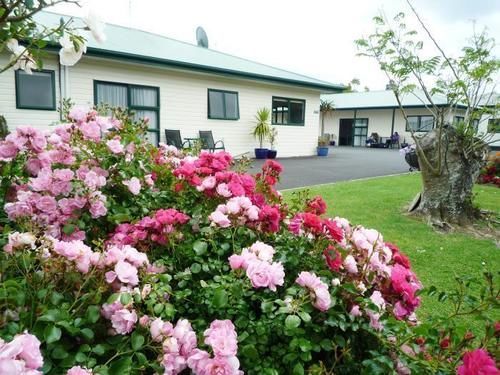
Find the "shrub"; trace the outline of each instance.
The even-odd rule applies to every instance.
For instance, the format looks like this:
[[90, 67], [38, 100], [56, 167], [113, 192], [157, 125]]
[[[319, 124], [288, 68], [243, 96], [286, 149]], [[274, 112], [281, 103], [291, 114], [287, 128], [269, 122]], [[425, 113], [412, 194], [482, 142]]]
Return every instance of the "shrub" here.
[[500, 153], [497, 152], [495, 156], [491, 156], [485, 167], [482, 168], [478, 180], [479, 183], [488, 184], [492, 184], [496, 185], [500, 188]]
[[[474, 346], [472, 338], [458, 339], [453, 321], [419, 324], [415, 314], [422, 289], [407, 257], [376, 230], [354, 225], [344, 218], [323, 218], [327, 206], [319, 196], [285, 204], [275, 187], [283, 168], [272, 160], [265, 163], [261, 172], [253, 176], [240, 170], [230, 154], [224, 152], [193, 155], [166, 145], [152, 146], [144, 140], [148, 119], [134, 122], [128, 112], [115, 109], [113, 118], [100, 116], [96, 110], [71, 109], [66, 123], [45, 135], [33, 128], [19, 128], [0, 143], [4, 205], [3, 228], [4, 250], [1, 261], [1, 283], [0, 368], [51, 374], [119, 374], [156, 373], [175, 374], [187, 371], [197, 374], [276, 374], [385, 373], [410, 370], [420, 373], [453, 372], [459, 366], [461, 355]], [[487, 279], [488, 287], [476, 298], [470, 293], [448, 294], [459, 306], [456, 315], [460, 315], [464, 299], [476, 313], [488, 310], [498, 299], [491, 274]], [[480, 358], [491, 369], [488, 351], [464, 356], [461, 373], [468, 373], [470, 358]], [[480, 346], [486, 349], [499, 333], [491, 323]], [[18, 342], [28, 341], [33, 348], [30, 359], [25, 358]]]

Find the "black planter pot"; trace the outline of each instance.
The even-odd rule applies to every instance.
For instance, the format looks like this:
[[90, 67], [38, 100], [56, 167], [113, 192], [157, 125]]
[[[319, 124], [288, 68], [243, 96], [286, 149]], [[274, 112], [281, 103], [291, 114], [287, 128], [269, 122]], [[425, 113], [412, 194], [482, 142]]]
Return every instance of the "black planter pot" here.
[[277, 155], [277, 150], [273, 150], [269, 149], [267, 152], [267, 158], [270, 159], [275, 159]]
[[405, 159], [408, 164], [410, 167], [410, 171], [416, 170], [420, 170], [419, 165], [417, 154], [415, 151], [411, 151], [411, 152], [405, 154]]
[[265, 159], [267, 158], [268, 150], [267, 148], [256, 148], [254, 149], [255, 153], [255, 158], [258, 159]]

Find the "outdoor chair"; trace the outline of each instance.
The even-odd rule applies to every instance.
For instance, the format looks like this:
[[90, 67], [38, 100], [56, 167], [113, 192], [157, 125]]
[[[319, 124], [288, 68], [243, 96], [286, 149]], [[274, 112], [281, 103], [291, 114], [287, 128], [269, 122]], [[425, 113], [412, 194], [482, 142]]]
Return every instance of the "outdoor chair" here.
[[175, 146], [177, 149], [181, 149], [186, 148], [190, 146], [189, 141], [182, 141], [180, 130], [165, 129], [166, 143], [168, 145]]
[[210, 152], [214, 152], [216, 150], [225, 150], [225, 146], [223, 141], [221, 140], [214, 142], [212, 131], [199, 131], [200, 140], [202, 145], [202, 149], [206, 149], [210, 151]]

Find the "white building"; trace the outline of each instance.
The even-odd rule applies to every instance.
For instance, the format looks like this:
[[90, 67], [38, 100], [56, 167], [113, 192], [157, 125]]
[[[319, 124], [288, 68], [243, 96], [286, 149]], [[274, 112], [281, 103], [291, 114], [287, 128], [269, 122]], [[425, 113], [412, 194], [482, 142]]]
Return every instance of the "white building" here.
[[[408, 94], [403, 98], [402, 103], [409, 120], [406, 122], [395, 97], [391, 89], [381, 91], [357, 92], [321, 95], [321, 99], [332, 102], [335, 108], [334, 112], [325, 116], [323, 133], [333, 134], [338, 145], [365, 146], [366, 139], [373, 133], [377, 133], [381, 137], [386, 139], [396, 132], [400, 135], [400, 142], [413, 143], [411, 138], [410, 127], [418, 134], [422, 134], [434, 128], [435, 124], [434, 116], [429, 108], [429, 104], [422, 92], [417, 91], [413, 94]], [[500, 147], [500, 138], [499, 119], [483, 118], [478, 125], [479, 133], [489, 132], [489, 141], [494, 141], [491, 145], [492, 149]], [[447, 121], [452, 124], [463, 119], [465, 107], [459, 107], [449, 111]], [[435, 95], [432, 100], [438, 107], [449, 107], [445, 96]]]
[[[30, 75], [12, 69], [0, 74], [0, 114], [4, 115], [10, 129], [23, 125], [46, 127], [61, 120], [58, 110], [62, 98], [69, 98], [77, 105], [93, 106], [102, 102], [135, 110], [139, 116], [148, 116], [150, 120], [150, 137], [153, 142], [165, 141], [164, 129], [179, 129], [183, 137], [198, 137], [198, 130], [212, 130], [215, 139], [222, 139], [228, 151], [237, 154], [252, 152], [258, 145], [251, 135], [255, 114], [260, 107], [272, 108], [272, 122], [278, 129], [276, 148], [280, 156], [313, 155], [317, 144], [320, 94], [340, 92], [344, 87], [198, 46], [142, 31], [113, 25], [106, 25], [107, 41], [101, 45], [89, 40], [87, 53], [73, 68], [59, 65], [56, 45], [44, 62], [43, 70]], [[58, 25], [61, 15], [45, 12], [37, 15], [37, 21], [49, 26]], [[4, 52], [0, 57], [0, 66], [4, 66], [10, 57]]]

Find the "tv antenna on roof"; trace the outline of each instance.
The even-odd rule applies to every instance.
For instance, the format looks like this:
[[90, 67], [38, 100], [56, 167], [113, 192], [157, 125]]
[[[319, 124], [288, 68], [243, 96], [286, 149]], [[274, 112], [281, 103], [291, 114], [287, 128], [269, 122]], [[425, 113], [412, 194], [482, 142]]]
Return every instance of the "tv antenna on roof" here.
[[197, 26], [196, 33], [197, 45], [204, 48], [208, 48], [209, 47], [208, 38], [206, 33], [204, 29], [200, 26], [198, 28]]

